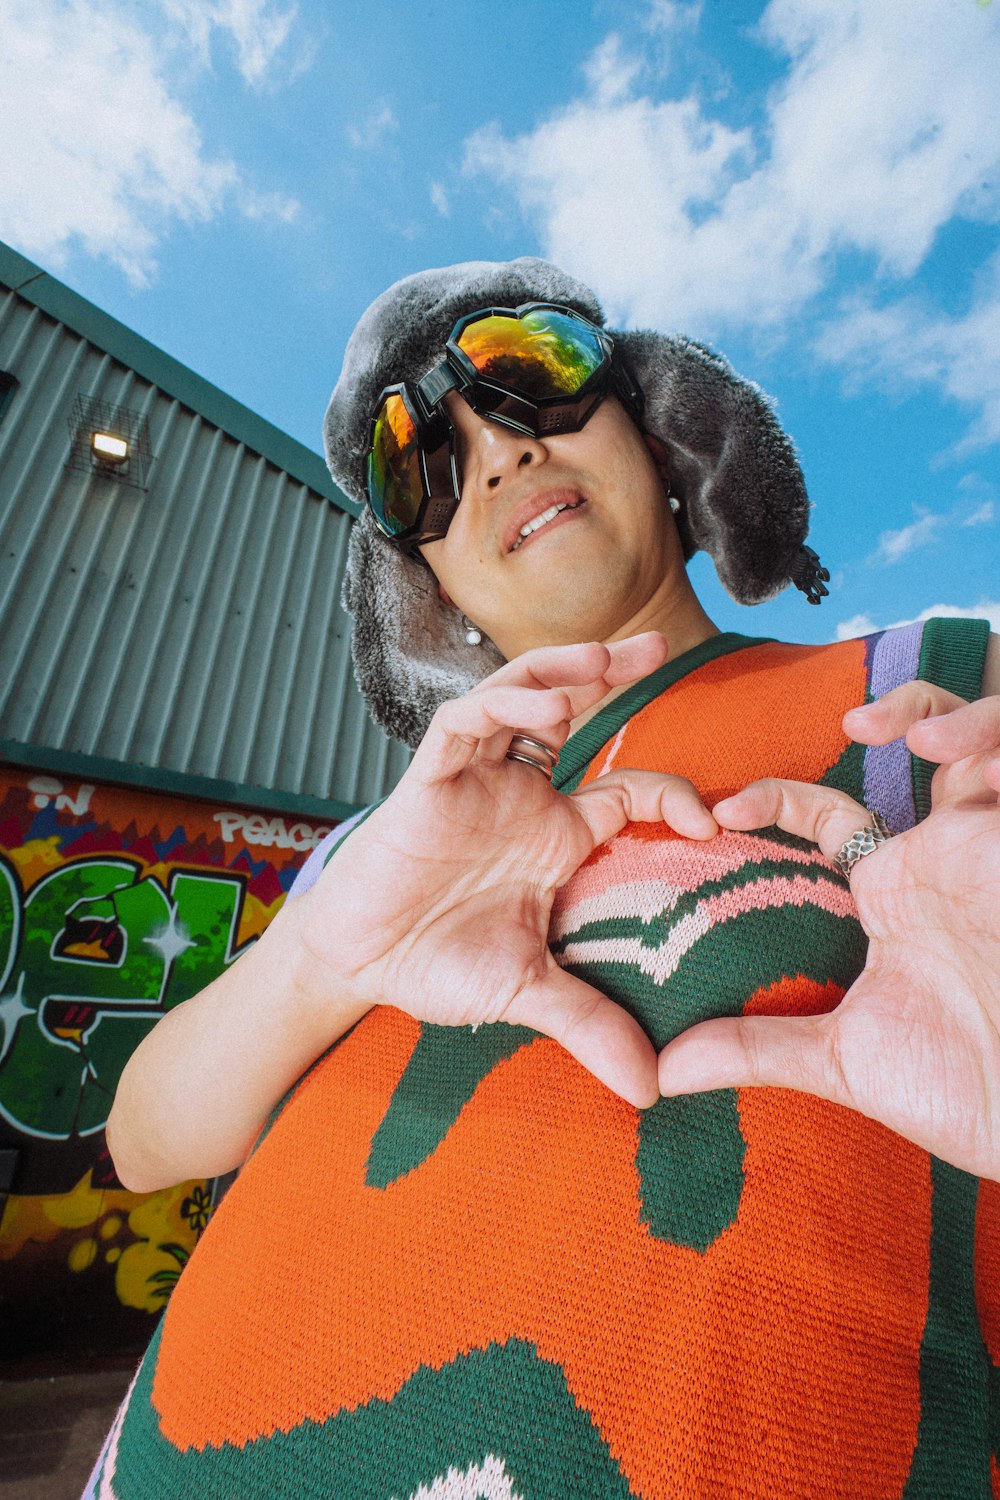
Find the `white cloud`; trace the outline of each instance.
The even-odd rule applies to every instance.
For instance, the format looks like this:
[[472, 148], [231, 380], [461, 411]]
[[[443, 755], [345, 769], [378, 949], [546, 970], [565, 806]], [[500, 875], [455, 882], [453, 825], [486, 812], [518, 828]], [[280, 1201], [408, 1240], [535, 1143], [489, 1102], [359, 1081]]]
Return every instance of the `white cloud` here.
[[995, 520], [995, 507], [992, 500], [988, 500], [963, 519], [961, 525], [968, 527], [989, 524]]
[[836, 641], [851, 639], [874, 633], [880, 629], [871, 616], [865, 613], [859, 613], [838, 624], [836, 634]]
[[945, 604], [935, 604], [910, 619], [895, 621], [887, 625], [877, 624], [870, 615], [863, 613], [854, 616], [840, 623], [837, 628], [836, 637], [838, 641], [874, 633], [886, 629], [894, 629], [904, 625], [933, 618], [972, 618], [988, 620], [992, 631], [1000, 634], [1000, 601], [983, 599], [976, 605], [968, 608]]
[[293, 222], [298, 218], [302, 205], [295, 199], [276, 192], [261, 192], [245, 186], [241, 189], [239, 207], [245, 217], [252, 220], [277, 219], [285, 224]]
[[257, 192], [245, 183], [234, 161], [207, 153], [194, 117], [172, 90], [164, 69], [176, 37], [157, 15], [142, 12], [146, 26], [107, 0], [5, 0], [0, 58], [0, 95], [4, 102], [4, 125], [0, 135], [0, 210], [7, 239], [56, 268], [64, 264], [73, 244], [116, 263], [136, 286], [146, 284], [155, 272], [155, 250], [170, 222], [208, 220], [233, 205], [251, 217], [293, 217], [298, 205], [284, 196]]
[[379, 145], [385, 136], [398, 130], [399, 126], [398, 119], [388, 103], [382, 101], [374, 106], [366, 117], [356, 125], [348, 127], [348, 138], [355, 147], [361, 149], [370, 149]]
[[872, 381], [917, 387], [933, 385], [943, 389], [951, 398], [979, 412], [973, 426], [957, 450], [961, 452], [1000, 440], [1000, 256], [998, 252], [979, 275], [970, 308], [963, 316], [949, 317], [916, 297], [905, 297], [879, 307], [865, 300], [843, 310], [839, 318], [823, 331], [816, 346], [822, 357], [847, 367], [856, 386]]
[[656, 103], [643, 98], [604, 103], [589, 100], [569, 107], [529, 137], [507, 143], [494, 126], [479, 131], [466, 142], [466, 167], [513, 185], [527, 214], [541, 221], [545, 254], [600, 288], [617, 315], [638, 323], [700, 320], [729, 293], [698, 274], [695, 255], [679, 248], [688, 239], [693, 212], [724, 196], [751, 153], [752, 143], [748, 131], [733, 131], [719, 121], [707, 121], [693, 98]]
[[647, 20], [647, 29], [652, 32], [672, 36], [695, 31], [699, 24], [703, 8], [701, 0], [693, 0], [693, 3], [681, 3], [681, 0], [649, 0], [649, 10]]
[[[495, 125], [478, 131], [466, 143], [466, 170], [507, 186], [538, 231], [545, 254], [596, 285], [614, 318], [713, 335], [722, 325], [780, 329], [832, 281], [842, 255], [860, 252], [872, 258], [877, 285], [889, 289], [918, 270], [943, 225], [956, 215], [989, 220], [1000, 214], [1000, 136], [992, 127], [1000, 62], [1000, 28], [991, 7], [937, 0], [770, 0], [758, 37], [788, 61], [784, 79], [767, 94], [761, 128], [734, 129], [693, 90], [664, 100], [638, 88], [644, 74], [613, 36], [592, 56], [582, 96], [517, 138], [505, 137]], [[912, 323], [910, 305], [880, 314], [858, 308], [835, 353], [836, 330], [824, 346], [835, 357], [896, 372], [915, 360], [913, 379], [929, 379], [983, 411], [981, 439], [1000, 429], [1000, 373], [1000, 290], [991, 282], [967, 317], [952, 320], [931, 307]], [[660, 2], [650, 14], [675, 35], [698, 9]], [[887, 324], [900, 340], [883, 339]]]
[[893, 564], [915, 549], [928, 545], [935, 540], [945, 523], [945, 517], [938, 514], [926, 514], [915, 522], [901, 529], [883, 532], [879, 538], [876, 560]]
[[[217, 32], [228, 38], [235, 49], [238, 69], [246, 82], [259, 87], [266, 82], [287, 81], [289, 76], [296, 76], [306, 62], [309, 53], [302, 51], [290, 56], [288, 46], [298, 15], [297, 4], [284, 11], [269, 0], [160, 0], [167, 14], [183, 27], [205, 64], [209, 64], [212, 35]], [[276, 80], [273, 73], [277, 65], [286, 70], [283, 77]], [[286, 54], [279, 65], [279, 55], [282, 51]]]
[[430, 184], [429, 195], [432, 204], [441, 217], [450, 217], [450, 205], [447, 192], [443, 184], [437, 180]]
[[611, 105], [626, 98], [641, 69], [641, 60], [637, 57], [627, 57], [623, 52], [620, 35], [612, 33], [595, 50], [585, 65], [584, 73], [594, 99], [598, 106]]
[[877, 547], [868, 561], [877, 564], [894, 564], [913, 552], [938, 542], [944, 532], [958, 526], [971, 527], [991, 524], [995, 518], [995, 506], [992, 498], [983, 499], [972, 511], [968, 509], [968, 501], [961, 492], [977, 489], [982, 482], [975, 476], [968, 476], [957, 486], [961, 496], [948, 510], [935, 512], [918, 510], [918, 518], [906, 526], [893, 530], [886, 530], [880, 534]]
[[657, 103], [645, 97], [604, 103], [595, 98], [571, 105], [529, 136], [507, 142], [495, 126], [476, 132], [466, 144], [466, 168], [512, 186], [524, 210], [540, 224], [545, 254], [598, 287], [617, 316], [639, 323], [701, 322], [728, 294], [724, 285], [699, 274], [691, 241], [693, 213], [724, 197], [752, 154], [751, 135], [705, 118], [694, 97]]

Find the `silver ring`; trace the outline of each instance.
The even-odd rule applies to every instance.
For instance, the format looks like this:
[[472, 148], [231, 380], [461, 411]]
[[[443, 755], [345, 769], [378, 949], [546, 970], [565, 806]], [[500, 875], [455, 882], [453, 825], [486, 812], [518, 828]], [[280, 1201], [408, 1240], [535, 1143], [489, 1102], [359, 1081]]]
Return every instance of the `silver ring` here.
[[833, 857], [833, 861], [844, 878], [849, 881], [853, 866], [890, 839], [893, 835], [884, 818], [877, 811], [869, 810], [871, 822], [853, 833]]
[[530, 735], [517, 731], [513, 735], [505, 758], [535, 767], [551, 782], [553, 771], [559, 760], [559, 754], [544, 742]]

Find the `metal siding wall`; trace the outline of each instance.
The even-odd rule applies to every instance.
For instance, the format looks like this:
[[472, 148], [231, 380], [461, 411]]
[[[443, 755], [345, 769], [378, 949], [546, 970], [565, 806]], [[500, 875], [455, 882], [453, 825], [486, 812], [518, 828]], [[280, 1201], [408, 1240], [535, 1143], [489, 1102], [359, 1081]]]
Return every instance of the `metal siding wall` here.
[[[408, 764], [408, 751], [388, 741], [371, 720], [354, 683], [349, 657], [349, 626], [338, 605], [350, 519], [326, 500], [13, 293], [0, 290], [0, 365], [21, 381], [0, 428], [0, 642], [0, 724], [3, 738], [145, 766], [356, 804], [368, 803], [388, 791]], [[141, 411], [148, 419], [154, 460], [146, 493], [104, 476], [70, 471], [67, 417], [78, 392]]]

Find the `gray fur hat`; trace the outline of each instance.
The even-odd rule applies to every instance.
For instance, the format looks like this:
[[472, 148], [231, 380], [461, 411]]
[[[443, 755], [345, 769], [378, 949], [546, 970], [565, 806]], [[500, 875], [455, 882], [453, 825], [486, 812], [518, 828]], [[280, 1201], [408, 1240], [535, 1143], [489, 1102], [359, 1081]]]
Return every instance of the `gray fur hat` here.
[[[710, 350], [687, 339], [652, 331], [608, 331], [644, 394], [643, 426], [665, 444], [672, 492], [682, 503], [677, 519], [686, 557], [707, 550], [727, 591], [741, 604], [759, 603], [794, 581], [814, 602], [825, 591], [815, 555], [802, 545], [808, 530], [808, 499], [793, 445], [777, 421], [767, 397]], [[442, 356], [444, 345], [458, 317], [477, 308], [540, 301], [564, 304], [604, 327], [601, 306], [589, 288], [544, 260], [526, 257], [508, 263], [470, 262], [417, 274], [399, 281], [373, 302], [352, 334], [324, 422], [327, 458], [334, 479], [352, 498], [365, 503], [368, 429], [377, 397], [390, 383], [419, 380]], [[440, 703], [469, 690], [504, 660], [490, 640], [470, 647], [457, 611], [442, 604], [431, 572], [377, 532], [367, 509], [353, 529], [342, 601], [354, 618], [353, 649], [356, 678], [375, 718], [390, 734], [415, 747]]]

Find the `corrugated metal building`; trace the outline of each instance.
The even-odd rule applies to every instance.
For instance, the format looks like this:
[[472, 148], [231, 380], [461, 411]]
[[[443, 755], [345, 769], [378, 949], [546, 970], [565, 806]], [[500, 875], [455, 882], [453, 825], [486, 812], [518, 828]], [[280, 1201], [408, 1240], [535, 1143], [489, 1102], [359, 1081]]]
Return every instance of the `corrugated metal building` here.
[[[321, 459], [6, 247], [0, 246], [0, 369], [6, 377], [0, 428], [0, 642], [0, 755], [86, 776], [96, 774], [324, 816], [341, 815], [382, 795], [400, 776], [409, 755], [374, 726], [354, 684], [339, 597], [349, 523], [357, 508], [334, 486]], [[148, 445], [143, 474], [137, 457], [124, 475], [84, 451], [89, 431], [102, 416], [107, 426], [132, 424]]]
[[220, 1185], [204, 1181], [141, 1197], [121, 1189], [107, 1155], [103, 1130], [121, 1071], [136, 1045], [165, 1011], [196, 993], [265, 929], [303, 861], [331, 824], [390, 790], [410, 758], [372, 723], [354, 682], [339, 598], [353, 504], [332, 485], [322, 459], [0, 244], [0, 1317], [5, 1365], [135, 1354], [211, 1213]]

